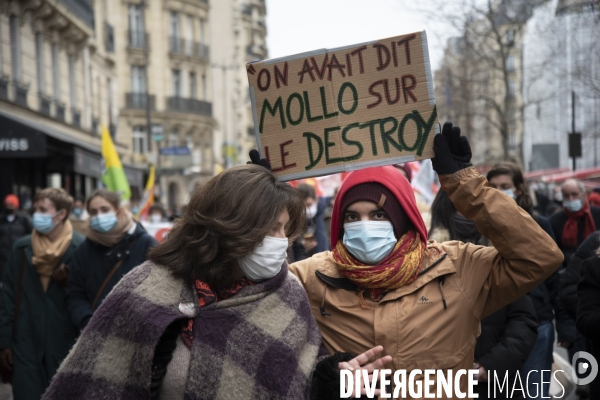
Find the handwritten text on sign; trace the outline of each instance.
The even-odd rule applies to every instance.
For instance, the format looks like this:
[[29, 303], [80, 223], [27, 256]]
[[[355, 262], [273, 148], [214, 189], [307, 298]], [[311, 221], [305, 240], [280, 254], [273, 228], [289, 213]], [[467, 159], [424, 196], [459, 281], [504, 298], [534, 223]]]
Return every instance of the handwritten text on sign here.
[[373, 166], [433, 157], [432, 141], [437, 128], [437, 115], [425, 31], [332, 50], [322, 50], [280, 59], [249, 63], [247, 68], [259, 148], [263, 156], [268, 158], [276, 175], [284, 180], [321, 175]]

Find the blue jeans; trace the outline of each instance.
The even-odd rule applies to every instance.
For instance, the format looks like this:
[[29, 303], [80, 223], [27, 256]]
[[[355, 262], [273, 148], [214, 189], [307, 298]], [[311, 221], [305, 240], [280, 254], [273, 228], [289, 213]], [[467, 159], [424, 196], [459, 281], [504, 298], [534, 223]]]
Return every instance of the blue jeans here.
[[[554, 327], [552, 322], [543, 322], [538, 327], [538, 336], [534, 346], [523, 366], [520, 372], [521, 377], [524, 385], [527, 389], [526, 397], [532, 399], [536, 398], [549, 397], [550, 380], [552, 376], [551, 369], [552, 369], [553, 357], [552, 355], [555, 336]], [[543, 373], [543, 379], [545, 383], [542, 386], [542, 370], [551, 371]], [[526, 383], [527, 376], [530, 371], [529, 378]]]

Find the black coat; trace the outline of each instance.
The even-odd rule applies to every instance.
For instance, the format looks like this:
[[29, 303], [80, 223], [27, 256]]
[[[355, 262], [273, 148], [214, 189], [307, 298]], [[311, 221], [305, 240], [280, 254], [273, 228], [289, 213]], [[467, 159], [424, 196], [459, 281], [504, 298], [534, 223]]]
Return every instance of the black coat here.
[[13, 245], [21, 238], [32, 233], [32, 221], [25, 215], [18, 213], [15, 215], [15, 219], [11, 222], [8, 221], [6, 213], [0, 214], [0, 278], [2, 275]]
[[563, 305], [569, 316], [576, 321], [578, 296], [577, 291], [577, 286], [581, 278], [582, 265], [585, 260], [595, 255], [598, 248], [600, 248], [600, 232], [596, 231], [583, 241], [583, 242], [572, 256], [567, 266], [561, 273], [561, 281], [560, 298]]
[[[533, 348], [537, 337], [537, 329], [538, 323], [531, 299], [526, 295], [495, 312], [481, 321], [481, 334], [477, 340], [475, 350], [474, 359], [488, 370], [488, 375], [491, 380], [493, 370], [501, 382], [504, 377], [508, 371], [509, 392], [512, 387], [516, 376]], [[492, 398], [494, 393], [490, 384], [491, 396], [487, 394], [488, 384], [482, 381], [476, 388], [476, 393], [479, 393], [479, 398]], [[505, 392], [496, 391], [496, 398], [509, 398], [510, 394]], [[515, 398], [523, 392], [514, 391]]]
[[[582, 266], [582, 278], [578, 285], [579, 294], [577, 308], [577, 329], [588, 339], [592, 342], [592, 355], [598, 360], [600, 360], [600, 256], [596, 255], [586, 260]], [[600, 377], [596, 377], [590, 387], [590, 399], [600, 399]]]
[[[533, 303], [539, 323], [556, 320], [556, 327], [558, 334], [558, 341], [568, 341], [572, 343], [575, 341], [576, 331], [574, 319], [570, 318], [563, 305], [559, 296], [560, 288], [560, 275], [557, 270], [543, 282], [530, 291], [529, 294]], [[552, 239], [556, 240], [555, 235], [548, 219], [543, 217], [534, 215], [533, 217], [540, 226]]]
[[[567, 247], [562, 244], [562, 234], [568, 218], [564, 211], [562, 210], [551, 216], [550, 219], [550, 223], [555, 234], [557, 244], [563, 253], [565, 258], [562, 266], [567, 266], [571, 257], [582, 243], [586, 238], [584, 237], [585, 231], [585, 221], [583, 217], [578, 220], [578, 247]], [[600, 208], [594, 207], [590, 207], [590, 208], [596, 229], [600, 229]]]
[[[11, 348], [13, 353], [13, 375], [12, 379], [13, 395], [15, 400], [40, 399], [59, 366], [77, 339], [77, 328], [71, 321], [66, 302], [65, 289], [51, 278], [45, 293], [38, 274], [32, 263], [33, 250], [31, 236], [29, 235], [22, 238], [15, 243], [9, 257], [3, 279], [4, 283], [0, 296], [0, 348]], [[77, 247], [85, 238], [73, 231], [71, 243], [56, 265], [66, 264], [70, 266]], [[13, 336], [13, 327], [19, 283], [21, 284], [21, 295], [16, 329]], [[21, 281], [21, 267], [23, 272]]]
[[157, 243], [155, 239], [148, 234], [141, 225], [136, 223], [136, 228], [132, 235], [126, 234], [124, 238], [113, 247], [109, 248], [87, 239], [79, 246], [75, 252], [67, 284], [67, 301], [72, 320], [79, 329], [83, 329], [87, 321], [93, 314], [92, 303], [107, 276], [120, 260], [125, 259], [103, 290], [96, 305], [97, 308], [121, 278], [135, 267], [146, 261], [149, 249]]

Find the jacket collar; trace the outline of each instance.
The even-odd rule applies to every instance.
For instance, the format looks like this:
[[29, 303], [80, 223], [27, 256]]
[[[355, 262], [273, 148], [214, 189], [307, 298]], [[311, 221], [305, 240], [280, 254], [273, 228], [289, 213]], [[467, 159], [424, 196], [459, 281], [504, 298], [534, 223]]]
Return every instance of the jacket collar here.
[[[457, 272], [452, 262], [447, 263], [441, 262], [446, 258], [447, 254], [442, 249], [438, 242], [429, 241], [427, 248], [434, 248], [438, 250], [438, 255], [430, 257], [427, 252], [422, 262], [422, 266], [417, 279], [410, 284], [387, 292], [381, 302], [394, 300], [411, 293], [417, 290], [434, 279], [444, 275]], [[358, 291], [358, 286], [345, 277], [337, 268], [333, 259], [331, 252], [328, 253], [324, 262], [316, 269], [315, 274], [320, 279], [328, 285], [333, 287], [350, 291]]]

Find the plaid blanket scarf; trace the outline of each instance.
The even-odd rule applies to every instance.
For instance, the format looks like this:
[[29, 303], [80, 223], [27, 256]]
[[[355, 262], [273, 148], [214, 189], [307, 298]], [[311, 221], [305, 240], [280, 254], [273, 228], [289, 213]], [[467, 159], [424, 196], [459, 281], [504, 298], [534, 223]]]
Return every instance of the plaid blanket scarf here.
[[184, 399], [188, 400], [199, 399], [304, 399], [308, 397], [311, 375], [316, 364], [321, 342], [321, 337], [303, 288], [294, 276], [288, 273], [287, 265], [272, 279], [244, 288], [234, 296], [199, 309], [196, 292], [181, 280], [174, 278], [167, 269], [148, 261], [126, 275], [101, 305], [62, 364], [43, 398], [47, 400], [149, 399], [152, 361], [155, 347], [166, 328], [176, 320], [194, 318], [191, 356]]

